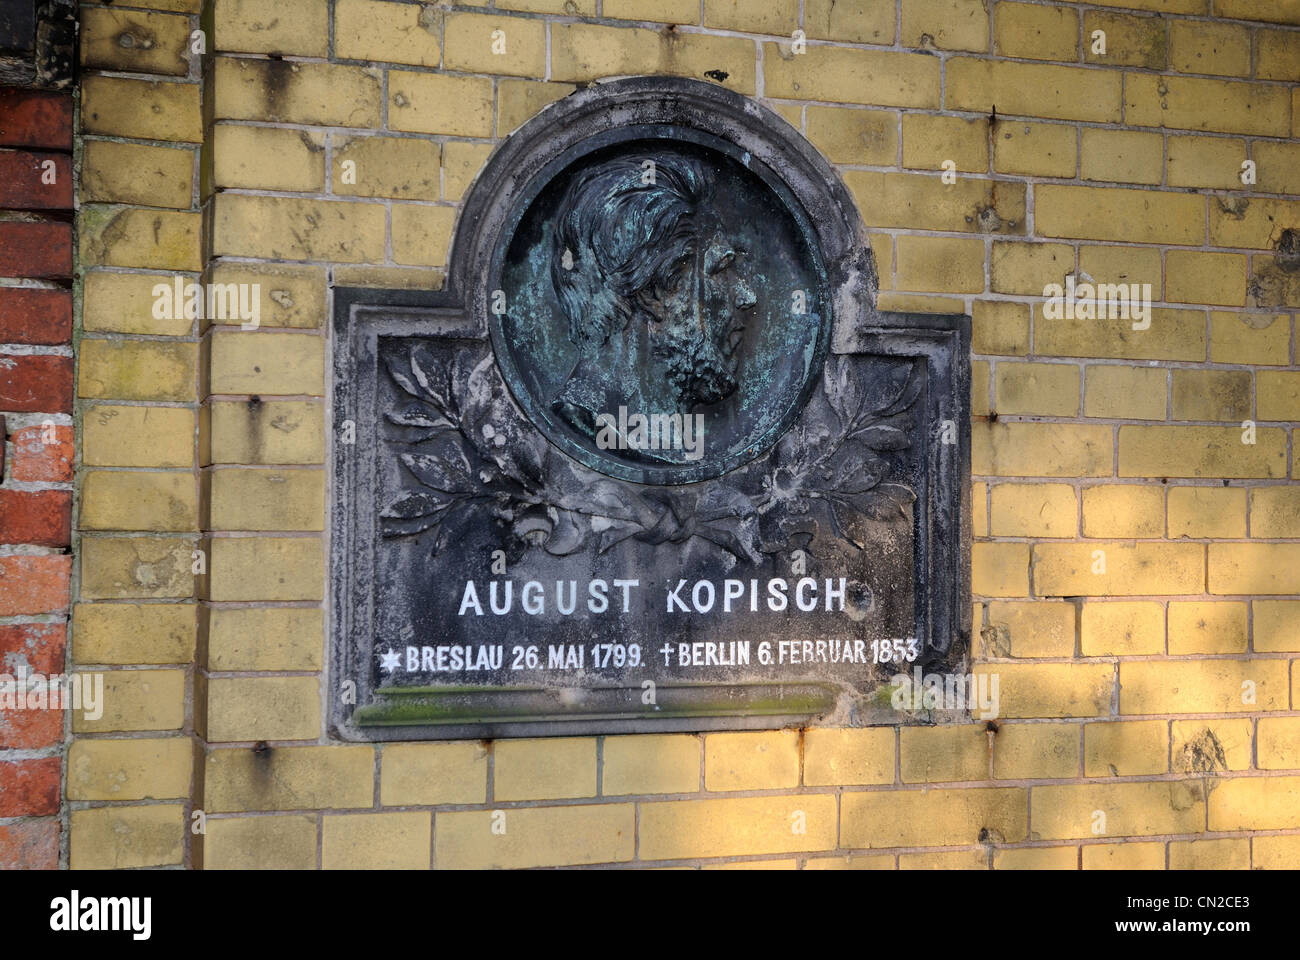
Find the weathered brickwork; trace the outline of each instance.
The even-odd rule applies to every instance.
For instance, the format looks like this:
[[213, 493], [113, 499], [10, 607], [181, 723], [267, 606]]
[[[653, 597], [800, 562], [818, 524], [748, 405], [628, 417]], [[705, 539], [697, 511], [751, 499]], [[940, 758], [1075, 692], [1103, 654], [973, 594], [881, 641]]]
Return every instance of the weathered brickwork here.
[[[77, 595], [70, 646], [76, 668], [103, 671], [108, 701], [101, 719], [73, 724], [65, 788], [70, 866], [336, 867], [763, 866], [811, 869], [1300, 867], [1300, 468], [1292, 445], [1300, 410], [1295, 321], [1300, 299], [1300, 20], [1295, 4], [1237, 0], [1017, 2], [1010, 0], [688, 0], [502, 0], [446, 5], [379, 0], [282, 0], [271, 15], [241, 0], [141, 1], [129, 8], [83, 5], [77, 414], [80, 419]], [[335, 287], [429, 288], [441, 285], [462, 202], [495, 145], [547, 105], [593, 79], [644, 72], [697, 77], [757, 98], [833, 162], [856, 200], [877, 260], [881, 308], [972, 315], [973, 669], [1000, 678], [999, 718], [948, 725], [368, 746], [331, 741], [325, 723], [329, 317]], [[261, 285], [261, 322], [155, 318], [151, 289], [174, 278]], [[1056, 317], [1045, 302], [1045, 286], [1076, 282], [1150, 285], [1150, 321]], [[149, 33], [150, 45], [115, 42], [124, 32]]]

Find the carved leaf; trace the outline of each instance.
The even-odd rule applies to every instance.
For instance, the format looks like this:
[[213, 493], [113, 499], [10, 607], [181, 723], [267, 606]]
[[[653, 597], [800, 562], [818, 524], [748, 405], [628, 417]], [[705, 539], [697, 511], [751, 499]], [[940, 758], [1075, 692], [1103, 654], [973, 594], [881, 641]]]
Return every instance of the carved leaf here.
[[479, 484], [474, 476], [468, 460], [456, 439], [452, 437], [447, 437], [435, 445], [439, 448], [437, 454], [400, 454], [400, 460], [422, 485], [448, 493], [473, 494], [478, 492]]

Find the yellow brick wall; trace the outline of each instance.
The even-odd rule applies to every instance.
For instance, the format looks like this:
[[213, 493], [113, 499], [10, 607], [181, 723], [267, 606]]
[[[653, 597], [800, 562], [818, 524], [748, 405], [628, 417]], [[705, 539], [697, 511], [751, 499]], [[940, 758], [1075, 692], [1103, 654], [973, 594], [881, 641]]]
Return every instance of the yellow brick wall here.
[[[105, 671], [110, 704], [100, 720], [75, 725], [68, 767], [71, 866], [518, 867], [592, 864], [894, 869], [1298, 867], [1300, 856], [1300, 466], [1291, 443], [1300, 405], [1294, 326], [1300, 282], [1300, 230], [1300, 7], [1262, 0], [1101, 0], [1088, 4], [994, 0], [504, 0], [446, 5], [357, 0], [141, 0], [153, 13], [84, 4], [81, 113], [80, 592], [73, 623], [76, 665]], [[878, 262], [882, 308], [973, 316], [972, 458], [976, 672], [999, 675], [1001, 716], [988, 724], [447, 743], [336, 744], [324, 730], [329, 317], [334, 287], [432, 288], [441, 284], [458, 209], [494, 145], [551, 102], [594, 78], [651, 72], [702, 78], [705, 72], [781, 114], [834, 164], [856, 200]], [[178, 271], [186, 278], [262, 284], [261, 328], [151, 319], [149, 288]], [[1108, 283], [1151, 283], [1151, 326], [1045, 317], [1042, 288], [1077, 273]], [[116, 42], [130, 29], [154, 38], [149, 45]], [[201, 26], [207, 55], [185, 53]], [[1240, 181], [1244, 160], [1255, 162], [1257, 183]]]

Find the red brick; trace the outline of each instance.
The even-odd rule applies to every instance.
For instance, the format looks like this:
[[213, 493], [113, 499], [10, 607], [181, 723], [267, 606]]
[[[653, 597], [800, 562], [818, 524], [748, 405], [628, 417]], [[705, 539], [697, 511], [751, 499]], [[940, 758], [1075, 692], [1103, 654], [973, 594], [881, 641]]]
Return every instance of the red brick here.
[[0, 557], [0, 616], [33, 615], [65, 611], [69, 603], [69, 580], [72, 557], [65, 555], [43, 555], [35, 556], [21, 555]]
[[0, 817], [46, 816], [58, 814], [61, 765], [59, 757], [0, 762]]
[[71, 339], [72, 319], [72, 293], [66, 290], [0, 287], [0, 343], [12, 343], [54, 345], [69, 343]]
[[44, 443], [46, 428], [37, 424], [14, 432], [10, 438], [14, 448], [13, 452], [12, 477], [15, 481], [32, 482], [71, 482], [73, 473], [73, 430], [71, 426], [54, 425], [54, 443]]
[[70, 413], [72, 409], [73, 389], [73, 360], [69, 357], [42, 355], [0, 355], [0, 410], [11, 412]]
[[0, 869], [54, 870], [58, 868], [59, 825], [56, 819], [47, 819], [0, 826]]
[[51, 709], [12, 710], [0, 709], [0, 748], [23, 749], [37, 749], [56, 745], [61, 741], [63, 728], [63, 711]]
[[73, 141], [72, 115], [72, 94], [28, 90], [13, 88], [0, 88], [0, 145], [71, 150]]
[[41, 546], [58, 547], [70, 545], [71, 492], [54, 490], [32, 491], [0, 490], [0, 544], [29, 544]]
[[11, 674], [16, 664], [26, 664], [29, 671], [47, 674], [63, 672], [65, 661], [66, 623], [27, 623], [0, 626], [0, 672]]
[[[52, 209], [72, 209], [71, 157], [65, 154], [43, 153], [0, 149], [0, 207], [21, 210]], [[53, 183], [48, 183], [44, 165], [48, 161], [53, 162]]]
[[34, 278], [70, 277], [72, 270], [71, 224], [62, 222], [42, 221], [0, 221], [0, 276]]

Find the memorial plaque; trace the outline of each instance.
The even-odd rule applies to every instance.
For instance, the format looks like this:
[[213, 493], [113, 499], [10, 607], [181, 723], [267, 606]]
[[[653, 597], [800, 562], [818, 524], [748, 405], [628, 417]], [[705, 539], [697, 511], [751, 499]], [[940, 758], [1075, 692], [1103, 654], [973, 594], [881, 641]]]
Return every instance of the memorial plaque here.
[[497, 148], [460, 213], [446, 290], [435, 294], [335, 291], [332, 722], [335, 735], [350, 739], [453, 738], [899, 722], [883, 686], [896, 673], [961, 662], [969, 639], [968, 452], [968, 320], [877, 312], [875, 271], [853, 202], [831, 167], [780, 117], [725, 89], [689, 80], [637, 78], [594, 85], [545, 110]]

